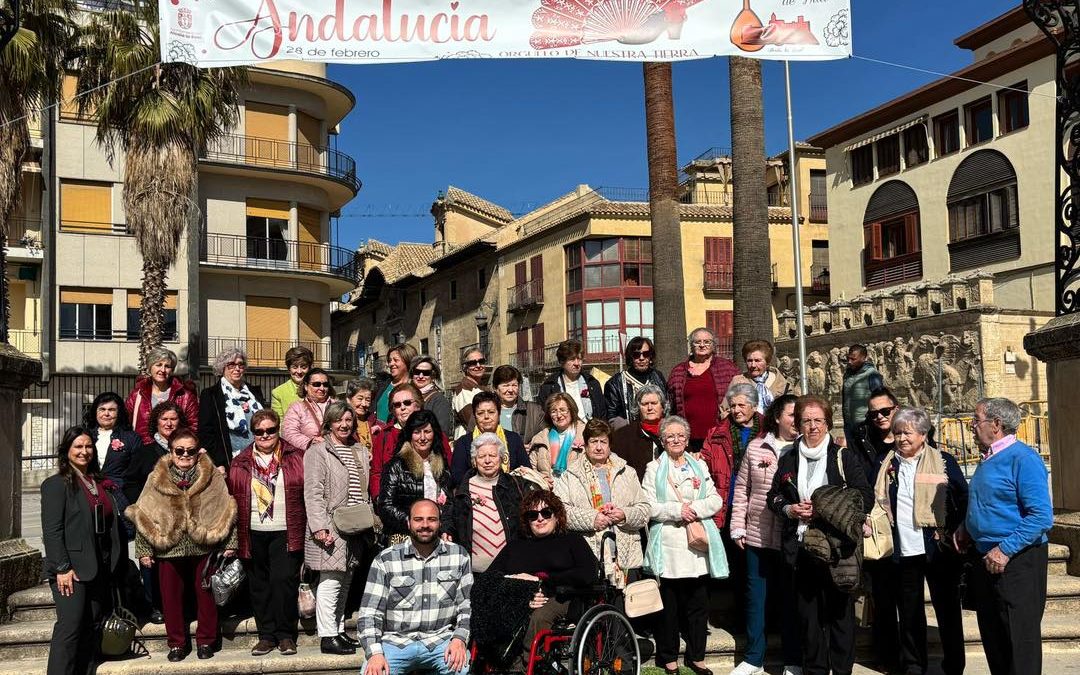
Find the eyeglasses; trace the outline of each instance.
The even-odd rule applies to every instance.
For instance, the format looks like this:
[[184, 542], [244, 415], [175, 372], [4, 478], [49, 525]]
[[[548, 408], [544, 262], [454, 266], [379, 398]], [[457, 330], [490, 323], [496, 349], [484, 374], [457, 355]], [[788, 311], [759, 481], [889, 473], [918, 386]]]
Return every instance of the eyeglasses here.
[[994, 420], [986, 419], [980, 420], [976, 419], [972, 419], [971, 424], [971, 428], [977, 429], [980, 424], [992, 422]]
[[408, 400], [397, 401], [392, 404], [394, 408], [404, 408], [409, 407], [414, 405], [414, 399], [406, 399]]
[[887, 407], [868, 411], [867, 417], [871, 419], [879, 417], [887, 417], [891, 415], [897, 406], [889, 406]]
[[197, 455], [199, 451], [197, 447], [176, 447], [172, 449], [173, 454], [177, 457], [193, 457]]
[[631, 353], [632, 357], [636, 359], [639, 358], [652, 358], [654, 354], [651, 350], [641, 350], [639, 351], [635, 351]]
[[542, 517], [545, 520], [551, 519], [554, 515], [554, 512], [549, 506], [538, 510], [529, 510], [524, 512], [525, 519], [529, 522], [534, 522]]
[[693, 346], [712, 346], [713, 342], [712, 340], [696, 340], [692, 342]]
[[328, 388], [330, 385], [328, 381], [310, 381], [309, 386], [317, 388]]
[[486, 359], [472, 359], [474, 360], [469, 360], [464, 363], [465, 366], [469, 368], [475, 367], [482, 366], [486, 365]]
[[415, 377], [422, 377], [429, 378], [432, 376], [433, 370], [429, 369], [414, 369], [411, 374]]
[[668, 434], [663, 437], [666, 442], [673, 442], [680, 441], [685, 442], [687, 439], [687, 435], [683, 434]]
[[233, 362], [225, 365], [224, 367], [227, 369], [246, 369], [246, 363], [242, 362]]
[[826, 426], [826, 419], [816, 418], [814, 419], [805, 419], [801, 420], [800, 424], [807, 427], [818, 426]]
[[258, 437], [263, 436], [272, 436], [278, 433], [280, 427], [274, 426], [269, 428], [254, 429], [253, 432], [254, 436]]

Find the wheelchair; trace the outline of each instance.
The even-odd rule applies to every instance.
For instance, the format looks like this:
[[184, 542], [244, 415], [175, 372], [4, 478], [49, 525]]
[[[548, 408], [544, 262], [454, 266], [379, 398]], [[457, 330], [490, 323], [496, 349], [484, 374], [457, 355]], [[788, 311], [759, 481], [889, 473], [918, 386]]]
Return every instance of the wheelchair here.
[[[570, 609], [566, 616], [556, 621], [551, 627], [538, 632], [530, 646], [525, 675], [639, 675], [642, 666], [640, 648], [637, 637], [629, 619], [620, 607], [621, 591], [608, 581], [601, 563], [597, 580], [588, 587], [555, 588], [556, 595], [570, 600]], [[486, 666], [482, 654], [478, 654], [474, 644], [474, 673], [493, 675], [502, 671]], [[601, 552], [609, 537], [614, 548], [614, 534], [606, 533], [601, 544]]]

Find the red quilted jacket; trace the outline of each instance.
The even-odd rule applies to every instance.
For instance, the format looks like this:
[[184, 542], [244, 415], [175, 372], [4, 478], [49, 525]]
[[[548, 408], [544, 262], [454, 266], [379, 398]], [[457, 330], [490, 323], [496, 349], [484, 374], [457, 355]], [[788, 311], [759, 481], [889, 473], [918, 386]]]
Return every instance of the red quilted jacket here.
[[[149, 427], [152, 397], [151, 395], [152, 381], [147, 375], [139, 375], [136, 380], [135, 385], [126, 400], [125, 406], [134, 429], [146, 444], [153, 443], [153, 432]], [[199, 408], [197, 386], [194, 381], [173, 377], [168, 398], [182, 409], [185, 425], [192, 431], [197, 433]]]

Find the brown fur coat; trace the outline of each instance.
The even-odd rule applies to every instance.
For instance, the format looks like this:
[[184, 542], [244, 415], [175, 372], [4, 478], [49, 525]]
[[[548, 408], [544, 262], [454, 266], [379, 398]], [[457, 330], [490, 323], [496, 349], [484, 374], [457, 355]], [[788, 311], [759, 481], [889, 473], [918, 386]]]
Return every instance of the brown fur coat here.
[[125, 514], [134, 523], [139, 537], [152, 548], [154, 557], [179, 557], [185, 555], [199, 555], [233, 538], [237, 507], [229, 492], [223, 475], [216, 471], [213, 463], [206, 454], [201, 454], [197, 462], [195, 477], [191, 486], [186, 491], [179, 488], [170, 475], [171, 455], [163, 456], [152, 471], [138, 500], [126, 509]]

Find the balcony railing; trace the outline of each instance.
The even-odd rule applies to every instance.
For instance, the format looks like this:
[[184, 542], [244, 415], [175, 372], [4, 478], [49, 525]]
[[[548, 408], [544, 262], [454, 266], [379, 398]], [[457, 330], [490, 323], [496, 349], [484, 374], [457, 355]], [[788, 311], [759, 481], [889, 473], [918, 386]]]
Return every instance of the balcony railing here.
[[[88, 328], [72, 327], [62, 325], [59, 329], [59, 339], [65, 340], [104, 342], [138, 342], [140, 338], [140, 332], [138, 328], [126, 329], [115, 329], [108, 327], [96, 329], [92, 327]], [[163, 332], [162, 338], [163, 342], [171, 343], [179, 341], [179, 334], [174, 330]]]
[[41, 356], [42, 336], [40, 331], [16, 329], [10, 329], [8, 333], [10, 345], [28, 356]]
[[354, 251], [328, 244], [303, 242], [271, 238], [248, 237], [243, 235], [209, 233], [204, 231], [201, 239], [200, 260], [205, 263], [252, 269], [325, 273], [359, 283], [359, 267]]
[[33, 241], [40, 245], [41, 239], [41, 230], [42, 222], [41, 218], [12, 218], [7, 221], [7, 247], [25, 246]]
[[508, 308], [511, 312], [522, 310], [541, 305], [544, 303], [543, 287], [543, 278], [536, 278], [508, 289]]
[[731, 292], [733, 289], [733, 266], [729, 263], [705, 263], [703, 267], [703, 290], [717, 292]]
[[61, 220], [58, 231], [67, 233], [86, 234], [127, 235], [132, 234], [129, 225], [124, 223], [81, 221]]
[[871, 261], [864, 251], [864, 285], [868, 288], [876, 288], [916, 280], [922, 277], [922, 269], [921, 252], [894, 257], [885, 260]]
[[527, 373], [542, 370], [549, 366], [544, 361], [545, 353], [545, 349], [539, 348], [516, 353], [510, 355], [510, 364], [523, 373]]
[[356, 174], [356, 164], [353, 158], [339, 151], [329, 148], [320, 148], [306, 144], [278, 140], [237, 135], [227, 135], [219, 140], [204, 153], [204, 159], [211, 161], [281, 169], [325, 176], [343, 183], [355, 192], [360, 189], [361, 183]]
[[346, 351], [334, 354], [332, 367], [337, 370], [347, 371], [359, 377], [373, 377], [377, 374], [385, 371], [385, 359], [371, 354], [357, 353], [354, 347]]
[[811, 288], [814, 293], [823, 294], [828, 294], [830, 290], [830, 274], [828, 265], [814, 264], [811, 267]]
[[827, 195], [823, 194], [810, 193], [810, 209], [809, 220], [812, 222], [828, 222], [828, 217]]
[[314, 366], [325, 368], [330, 366], [331, 346], [323, 341], [303, 340], [289, 340], [254, 338], [216, 337], [207, 337], [207, 346], [205, 364], [211, 365], [218, 354], [227, 349], [239, 348], [247, 352], [247, 367], [273, 368], [285, 370], [284, 356], [289, 349], [300, 346], [309, 348], [314, 356]]

